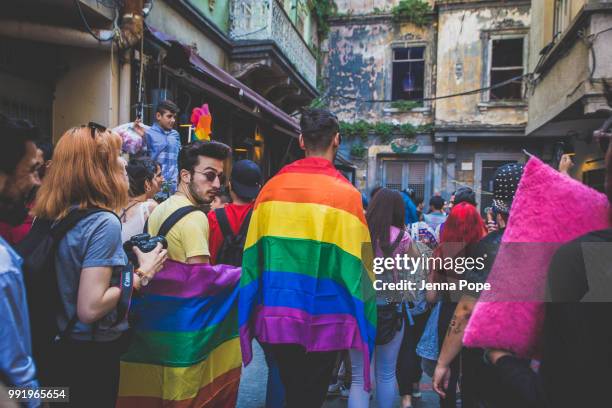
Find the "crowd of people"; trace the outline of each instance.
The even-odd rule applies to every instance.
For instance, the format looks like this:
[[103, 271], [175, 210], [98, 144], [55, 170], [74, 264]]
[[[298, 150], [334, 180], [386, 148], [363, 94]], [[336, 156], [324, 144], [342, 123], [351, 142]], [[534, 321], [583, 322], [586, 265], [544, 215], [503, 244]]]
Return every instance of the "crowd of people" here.
[[[330, 393], [344, 393], [351, 408], [368, 407], [374, 397], [379, 408], [393, 407], [398, 397], [402, 408], [417, 407], [423, 373], [429, 375], [442, 407], [488, 407], [551, 407], [606, 406], [612, 359], [612, 331], [606, 323], [612, 303], [578, 303], [589, 289], [583, 244], [612, 242], [612, 230], [594, 231], [559, 248], [549, 267], [550, 297], [557, 301], [547, 303], [539, 368], [510, 350], [464, 347], [464, 331], [478, 301], [477, 295], [427, 287], [395, 292], [373, 290], [374, 278], [394, 283], [406, 277], [394, 268], [375, 278], [370, 257], [485, 258], [484, 268], [468, 268], [465, 274], [446, 268], [418, 268], [409, 275], [431, 284], [462, 280], [485, 283], [500, 248], [524, 167], [514, 162], [498, 168], [493, 179], [493, 205], [482, 217], [473, 189], [461, 186], [447, 201], [438, 193], [429, 198], [428, 210], [414, 192], [375, 188], [365, 209], [361, 194], [332, 165], [341, 142], [338, 119], [323, 108], [303, 110], [299, 143], [306, 157], [287, 165], [265, 184], [258, 164], [246, 159], [234, 163], [226, 183], [226, 164], [232, 150], [222, 142], [198, 141], [182, 146], [174, 126], [178, 109], [170, 100], [157, 107], [156, 123], [149, 128], [134, 124], [146, 147], [138, 157], [124, 157], [121, 137], [95, 122], [66, 130], [55, 147], [27, 122], [0, 116], [0, 382], [7, 387], [69, 387], [71, 407], [112, 407], [125, 390], [121, 358], [137, 341], [130, 310], [134, 303], [154, 321], [162, 303], [193, 309], [191, 321], [173, 322], [196, 333], [185, 349], [172, 352], [176, 362], [188, 360], [195, 352], [204, 363], [223, 342], [238, 336], [244, 365], [250, 364], [253, 339], [261, 343], [269, 369], [267, 407], [321, 407]], [[195, 374], [184, 369], [185, 380], [162, 382], [161, 401], [139, 399], [139, 406], [173, 406], [189, 395], [189, 406], [234, 406], [237, 389], [228, 394], [213, 382], [226, 375], [216, 359], [214, 366]], [[170, 279], [168, 270], [217, 274], [200, 293], [195, 285], [186, 299]], [[612, 119], [595, 134], [606, 154], [608, 199], [612, 202]], [[227, 302], [225, 323], [236, 317], [232, 334], [222, 338], [220, 322], [196, 324], [210, 313], [210, 304]], [[239, 280], [224, 283], [220, 264], [242, 268]], [[151, 361], [166, 361], [163, 347], [143, 351]], [[174, 298], [158, 295], [141, 298], [154, 289]], [[210, 383], [190, 379], [194, 376], [211, 376]], [[42, 401], [31, 398], [27, 406], [39, 406]], [[196, 299], [214, 292], [204, 303]], [[610, 269], [609, 257], [600, 261]]]

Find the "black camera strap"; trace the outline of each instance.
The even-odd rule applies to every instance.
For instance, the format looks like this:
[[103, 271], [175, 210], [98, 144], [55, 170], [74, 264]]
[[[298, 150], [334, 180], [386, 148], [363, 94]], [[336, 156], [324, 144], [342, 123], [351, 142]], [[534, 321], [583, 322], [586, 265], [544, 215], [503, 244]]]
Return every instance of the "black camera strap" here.
[[183, 218], [190, 213], [196, 211], [202, 211], [201, 209], [195, 206], [186, 206], [180, 208], [176, 210], [163, 222], [158, 231], [156, 235], [166, 237], [168, 233], [176, 223], [177, 223]]
[[119, 301], [117, 305], [117, 316], [114, 323], [113, 322], [113, 327], [117, 325], [123, 321], [127, 317], [130, 307], [133, 290], [133, 274], [134, 268], [132, 264], [128, 263], [124, 268], [121, 274], [119, 286], [121, 290], [121, 293]]

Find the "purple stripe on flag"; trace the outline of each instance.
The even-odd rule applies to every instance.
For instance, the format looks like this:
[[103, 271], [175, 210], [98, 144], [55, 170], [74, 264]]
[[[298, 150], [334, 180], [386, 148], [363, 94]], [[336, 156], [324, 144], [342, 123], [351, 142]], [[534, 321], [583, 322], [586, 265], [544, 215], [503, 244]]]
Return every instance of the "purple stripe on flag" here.
[[328, 351], [354, 349], [361, 350], [364, 354], [365, 367], [364, 372], [366, 389], [370, 389], [370, 371], [369, 367], [370, 355], [368, 345], [362, 339], [357, 322], [353, 316], [348, 314], [335, 314], [313, 315], [301, 310], [287, 307], [277, 307], [259, 306], [254, 314], [254, 319], [250, 323], [253, 330], [249, 333], [247, 326], [243, 325], [240, 329], [241, 343], [245, 365], [251, 360], [251, 349], [250, 344], [253, 336], [263, 343], [278, 344], [299, 344], [305, 347], [307, 351]]
[[229, 288], [238, 283], [242, 268], [229, 265], [191, 264], [168, 260], [161, 271], [157, 273], [149, 285], [143, 288], [143, 293], [174, 297], [185, 298], [211, 296], [217, 294], [225, 289]]

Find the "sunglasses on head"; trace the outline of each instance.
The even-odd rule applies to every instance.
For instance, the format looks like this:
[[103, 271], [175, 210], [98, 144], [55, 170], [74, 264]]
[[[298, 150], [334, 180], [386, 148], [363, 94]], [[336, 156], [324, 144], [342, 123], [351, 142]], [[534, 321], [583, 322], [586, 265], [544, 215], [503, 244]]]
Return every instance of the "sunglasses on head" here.
[[604, 153], [607, 152], [610, 142], [611, 137], [612, 139], [612, 133], [603, 131], [604, 130], [598, 130], [594, 132], [593, 137], [594, 135], [594, 140], [597, 142]]
[[108, 128], [95, 122], [90, 122], [86, 125], [81, 125], [81, 127], [86, 127], [90, 128], [91, 132], [91, 135], [92, 139], [95, 139], [96, 133], [96, 131], [100, 133], [105, 133], [107, 129]]

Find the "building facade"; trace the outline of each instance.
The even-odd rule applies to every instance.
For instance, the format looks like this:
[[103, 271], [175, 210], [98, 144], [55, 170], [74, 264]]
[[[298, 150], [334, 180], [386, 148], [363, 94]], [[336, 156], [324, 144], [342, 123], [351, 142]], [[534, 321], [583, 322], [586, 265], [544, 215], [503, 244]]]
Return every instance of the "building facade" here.
[[467, 185], [476, 191], [481, 210], [490, 205], [493, 172], [501, 163], [526, 161], [527, 152], [551, 161], [553, 152], [549, 139], [525, 133], [528, 117], [528, 63], [530, 55], [531, 1], [446, 0], [424, 1], [337, 0], [339, 14], [332, 19], [332, 29], [327, 45], [326, 70], [322, 80], [329, 84], [328, 104], [338, 115], [347, 134], [355, 134], [344, 149], [358, 164], [358, 185], [364, 192], [381, 185], [399, 190], [409, 188], [426, 201], [435, 193], [447, 198], [459, 187]]
[[193, 109], [207, 102], [213, 117], [213, 138], [228, 143], [234, 150], [234, 160], [249, 158], [260, 163], [269, 178], [282, 164], [300, 154], [295, 141], [299, 132], [298, 122], [291, 115], [300, 107], [309, 104], [317, 95], [317, 77], [318, 21], [311, 0], [269, 0], [261, 1], [229, 0], [108, 0], [52, 1], [26, 0], [4, 4], [0, 26], [0, 111], [9, 115], [29, 119], [56, 141], [68, 127], [93, 121], [112, 127], [142, 116], [145, 123], [153, 122], [156, 105], [162, 99], [174, 100], [181, 110], [177, 122], [183, 141], [188, 142], [190, 117]]
[[526, 134], [549, 138], [555, 145], [555, 157], [564, 152], [573, 152], [576, 164], [571, 176], [603, 192], [605, 173], [604, 155], [592, 138], [593, 130], [599, 128], [612, 111], [612, 93], [605, 87], [612, 88], [612, 1], [563, 0], [533, 1], [532, 10], [532, 26], [530, 34], [530, 46], [533, 51], [529, 59], [529, 68], [533, 75], [529, 91], [529, 117]]

